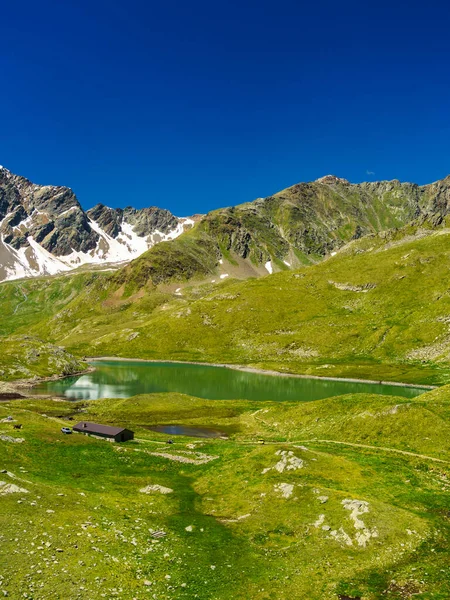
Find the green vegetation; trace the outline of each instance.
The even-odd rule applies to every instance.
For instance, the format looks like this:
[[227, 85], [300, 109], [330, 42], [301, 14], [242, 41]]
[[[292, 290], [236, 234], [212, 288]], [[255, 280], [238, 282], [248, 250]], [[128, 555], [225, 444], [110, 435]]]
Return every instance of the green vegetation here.
[[[204, 400], [176, 393], [144, 395], [126, 399], [71, 402], [59, 399], [31, 399], [0, 402], [0, 590], [13, 598], [72, 598], [270, 600], [290, 598], [330, 600], [348, 596], [365, 599], [449, 599], [449, 468], [450, 462], [449, 385], [414, 398], [353, 394], [305, 403]], [[69, 374], [87, 367], [81, 357], [100, 355], [238, 364], [285, 372], [435, 384], [450, 383], [450, 300], [446, 278], [450, 262], [450, 230], [444, 216], [449, 179], [422, 188], [394, 181], [353, 186], [334, 177], [293, 187], [269, 198], [212, 213], [175, 241], [159, 244], [118, 272], [81, 272], [63, 276], [10, 282], [0, 285], [0, 378], [6, 380]], [[71, 418], [125, 426], [136, 432], [136, 440], [122, 445], [59, 431]], [[229, 434], [229, 439], [177, 438], [172, 446], [149, 426], [176, 425], [214, 429]], [[263, 278], [266, 260], [275, 273]]]
[[39, 338], [24, 335], [20, 336], [12, 336], [0, 343], [0, 376], [2, 381], [9, 381], [36, 377], [65, 376], [80, 372], [86, 369], [88, 365], [60, 347], [44, 342]]
[[[371, 600], [387, 597], [400, 600], [410, 597], [442, 599], [450, 597], [448, 571], [450, 432], [448, 422], [450, 388], [441, 388], [412, 400], [398, 397], [352, 395], [302, 404], [287, 402], [208, 401], [176, 394], [153, 394], [118, 400], [71, 402], [36, 399], [0, 403], [0, 420], [10, 414], [16, 421], [0, 423], [0, 468], [7, 470], [0, 475], [0, 536], [1, 588], [13, 598], [137, 598], [262, 599], [307, 598], [311, 600], [336, 600], [339, 593]], [[136, 440], [119, 445], [75, 434], [65, 437], [60, 431], [69, 417], [127, 426], [136, 432]], [[228, 440], [177, 437], [171, 447], [165, 443], [167, 436], [150, 431], [147, 426], [173, 423], [232, 431]], [[173, 491], [165, 494], [150, 486], [162, 486]], [[24, 427], [16, 433], [11, 426], [19, 421]], [[10, 442], [11, 437], [24, 439], [22, 443]], [[173, 456], [197, 462], [178, 462]]]
[[[3, 314], [1, 327], [4, 334], [31, 334], [60, 345], [76, 355], [110, 355], [155, 359], [195, 360], [216, 363], [224, 362], [297, 373], [437, 384], [449, 382], [448, 358], [450, 350], [450, 303], [445, 276], [450, 262], [450, 233], [446, 228], [435, 231], [415, 227], [400, 233], [368, 237], [351, 243], [335, 256], [316, 265], [243, 282], [230, 279], [214, 283], [199, 280], [169, 285], [135, 287], [127, 292], [126, 284], [117, 280], [120, 274], [95, 273], [49, 279], [6, 283], [0, 286], [0, 298]], [[123, 271], [132, 273], [139, 259]], [[181, 291], [174, 293], [177, 284]]]
[[187, 231], [183, 236], [169, 242], [161, 242], [135, 260], [132, 264], [119, 271], [113, 279], [117, 283], [126, 285], [132, 290], [138, 289], [150, 282], [156, 285], [170, 281], [184, 281], [195, 276], [205, 276], [213, 273], [220, 256], [218, 248], [210, 238], [194, 230]]

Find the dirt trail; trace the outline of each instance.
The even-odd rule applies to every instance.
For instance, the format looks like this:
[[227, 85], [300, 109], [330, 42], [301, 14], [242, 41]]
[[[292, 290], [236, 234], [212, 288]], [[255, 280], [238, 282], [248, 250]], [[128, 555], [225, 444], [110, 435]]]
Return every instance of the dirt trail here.
[[[373, 450], [397, 453], [399, 454], [436, 462], [444, 464], [450, 464], [450, 461], [445, 460], [417, 453], [386, 447], [340, 441], [323, 439], [309, 439], [307, 440], [300, 440], [287, 442], [271, 441], [265, 441], [265, 445], [289, 446], [301, 444], [304, 445], [310, 443], [327, 443], [343, 445], [368, 449]], [[245, 442], [244, 440], [243, 444], [254, 445], [259, 445], [259, 443], [251, 441]]]
[[17, 286], [17, 289], [21, 292], [23, 296], [23, 300], [17, 304], [13, 312], [15, 315], [18, 309], [18, 308], [26, 302], [28, 298], [27, 294], [24, 291], [20, 286]]

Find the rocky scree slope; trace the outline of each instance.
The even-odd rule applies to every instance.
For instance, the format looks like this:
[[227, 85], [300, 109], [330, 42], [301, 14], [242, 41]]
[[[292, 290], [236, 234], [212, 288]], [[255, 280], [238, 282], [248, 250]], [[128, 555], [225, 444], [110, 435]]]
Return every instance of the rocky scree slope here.
[[0, 167], [0, 281], [39, 275], [49, 275], [73, 269], [85, 264], [117, 263], [134, 259], [159, 241], [175, 238], [195, 223], [192, 219], [179, 219], [167, 210], [153, 207], [138, 210], [129, 207], [124, 209], [112, 209], [100, 204], [85, 212], [73, 192], [67, 187], [37, 185]]

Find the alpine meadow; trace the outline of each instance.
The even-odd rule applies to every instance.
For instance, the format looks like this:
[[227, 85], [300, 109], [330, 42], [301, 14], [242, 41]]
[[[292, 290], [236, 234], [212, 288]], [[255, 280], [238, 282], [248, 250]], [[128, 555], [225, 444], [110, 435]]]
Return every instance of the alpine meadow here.
[[[3, 281], [0, 285], [0, 521], [0, 591], [10, 598], [230, 599], [389, 600], [449, 598], [450, 472], [450, 177], [426, 186], [394, 181], [354, 184], [330, 175], [248, 203], [181, 218], [159, 208], [112, 209], [99, 205], [85, 212], [69, 188], [37, 185], [2, 168], [0, 172], [0, 252]], [[232, 393], [223, 376], [210, 396], [190, 362], [236, 370]], [[271, 397], [272, 385], [262, 383], [262, 399], [249, 392], [254, 378], [263, 375], [291, 389], [288, 399]], [[291, 390], [297, 380], [331, 384], [316, 400]], [[173, 372], [181, 393], [160, 377], [159, 364], [179, 366]], [[107, 443], [109, 427], [134, 434], [130, 441]], [[355, 385], [342, 396], [327, 392], [335, 381]], [[101, 424], [98, 435], [83, 435], [77, 430]], [[125, 390], [138, 382], [145, 392], [130, 396]], [[376, 393], [364, 393], [361, 382], [371, 382]], [[194, 377], [200, 397], [187, 393]], [[395, 396], [382, 393], [388, 382]], [[141, 371], [126, 368], [137, 363]]]

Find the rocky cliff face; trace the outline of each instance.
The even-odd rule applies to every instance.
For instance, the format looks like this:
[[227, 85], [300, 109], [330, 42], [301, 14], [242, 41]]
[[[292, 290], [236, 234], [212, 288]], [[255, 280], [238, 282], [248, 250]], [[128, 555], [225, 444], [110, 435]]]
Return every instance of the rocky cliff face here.
[[399, 228], [419, 218], [434, 220], [436, 224], [450, 212], [450, 177], [436, 183], [421, 187], [415, 184], [401, 182], [397, 180], [371, 183], [354, 184], [334, 176], [326, 176], [313, 182], [297, 184], [270, 197], [258, 199], [253, 202], [212, 212], [205, 216], [200, 227], [217, 240], [223, 252], [250, 259], [254, 264], [265, 264], [269, 272], [278, 266], [282, 268], [316, 261], [354, 239], [381, 231]]
[[0, 172], [0, 280], [31, 276], [52, 274], [73, 269], [85, 264], [120, 263], [135, 258], [160, 241], [176, 237], [193, 225], [192, 219], [179, 219], [166, 210], [155, 207], [140, 209], [111, 209], [100, 204], [85, 213], [74, 193], [68, 188], [56, 186], [40, 186], [1, 167]]

